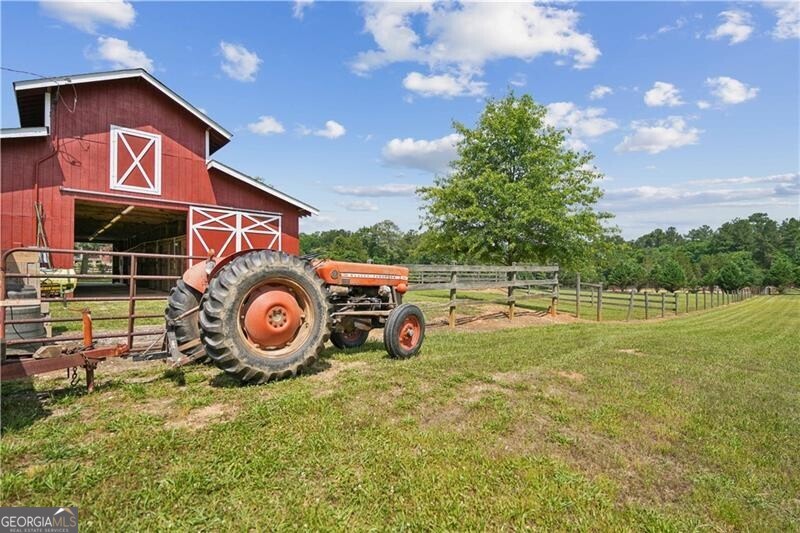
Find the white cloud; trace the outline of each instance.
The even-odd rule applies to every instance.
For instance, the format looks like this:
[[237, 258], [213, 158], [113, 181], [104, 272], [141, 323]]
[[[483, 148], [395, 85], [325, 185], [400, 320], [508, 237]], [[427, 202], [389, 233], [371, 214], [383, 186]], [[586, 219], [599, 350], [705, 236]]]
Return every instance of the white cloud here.
[[706, 84], [710, 89], [712, 94], [723, 104], [739, 104], [756, 97], [759, 91], [758, 87], [750, 87], [738, 80], [724, 76], [706, 79]]
[[629, 152], [644, 151], [652, 154], [656, 154], [666, 150], [698, 143], [701, 130], [694, 128], [689, 128], [684, 118], [674, 116], [663, 120], [651, 121], [635, 121], [631, 123], [633, 133], [624, 137], [623, 141], [614, 148], [619, 152]]
[[644, 101], [646, 105], [652, 107], [667, 106], [672, 107], [684, 104], [680, 96], [680, 90], [674, 85], [670, 83], [660, 81], [656, 81], [651, 89], [646, 92], [644, 96]]
[[669, 186], [659, 186], [648, 184], [634, 187], [606, 188], [604, 197], [600, 201], [600, 208], [616, 213], [615, 222], [621, 227], [627, 239], [651, 230], [653, 226], [674, 226], [683, 232], [702, 224], [717, 225], [736, 217], [745, 217], [754, 212], [764, 212], [779, 220], [797, 215], [797, 199], [800, 195], [800, 173], [793, 172], [784, 174], [767, 176], [749, 176], [686, 180], [679, 177], [668, 178]]
[[304, 16], [304, 11], [313, 4], [314, 0], [294, 0], [293, 11], [293, 17], [302, 20]]
[[454, 133], [441, 138], [430, 140], [416, 140], [412, 138], [401, 139], [397, 138], [391, 140], [383, 147], [382, 154], [384, 161], [390, 165], [415, 168], [436, 173], [446, 172], [450, 163], [457, 155], [456, 145], [462, 139], [459, 134]]
[[[590, 67], [600, 55], [591, 35], [579, 31], [577, 27], [580, 16], [574, 9], [531, 3], [426, 2], [412, 3], [385, 2], [364, 4], [365, 31], [371, 34], [377, 45], [375, 49], [359, 53], [350, 65], [356, 74], [366, 74], [378, 68], [397, 62], [412, 62], [426, 65], [431, 71], [428, 78], [441, 75], [468, 80], [481, 75], [484, 65], [490, 61], [507, 58], [514, 58], [529, 61], [543, 54], [549, 53], [572, 57], [575, 68]], [[452, 96], [453, 89], [432, 91], [437, 95]], [[477, 89], [473, 86], [472, 91], [459, 91], [468, 94]], [[437, 83], [441, 84], [448, 80], [438, 79]]]
[[403, 85], [406, 89], [425, 97], [438, 96], [449, 98], [456, 96], [476, 96], [485, 94], [486, 82], [474, 81], [470, 75], [461, 73], [456, 76], [449, 74], [432, 75], [426, 76], [417, 72], [411, 72], [403, 79]]
[[259, 69], [262, 61], [255, 52], [250, 51], [241, 45], [220, 41], [220, 51], [223, 56], [223, 61], [221, 65], [222, 70], [231, 78], [238, 81], [249, 82], [255, 81], [255, 76]]
[[603, 108], [597, 108], [591, 107], [582, 109], [571, 102], [556, 102], [547, 105], [547, 114], [544, 122], [559, 129], [569, 128], [572, 132], [568, 139], [569, 147], [576, 150], [583, 150], [587, 148], [584, 138], [596, 138], [619, 127], [617, 123], [603, 116], [607, 110]]
[[748, 184], [765, 183], [794, 184], [800, 183], [800, 173], [786, 173], [766, 176], [746, 176], [730, 178], [716, 178], [695, 180], [691, 180], [686, 183], [693, 185], [717, 185], [721, 184], [736, 185]]
[[354, 201], [343, 203], [337, 204], [349, 211], [363, 212], [374, 211], [378, 211], [378, 206], [374, 203], [368, 200], [354, 200]]
[[111, 37], [101, 37], [97, 38], [97, 46], [96, 53], [97, 57], [110, 63], [112, 69], [118, 69], [142, 68], [149, 71], [153, 70], [154, 66], [153, 62], [143, 51], [134, 49], [130, 47], [127, 41]]
[[301, 125], [296, 129], [300, 135], [313, 135], [323, 137], [330, 139], [335, 139], [344, 136], [346, 133], [346, 128], [339, 123], [333, 120], [327, 120], [324, 128], [314, 130]]
[[[782, 205], [790, 205], [790, 198], [800, 193], [800, 173], [788, 173], [774, 176], [690, 180], [676, 183], [669, 186], [654, 186], [648, 185], [606, 190], [602, 201], [604, 206], [616, 210], [650, 210], [655, 204], [661, 207], [674, 206], [684, 207], [699, 206], [713, 206], [717, 208], [724, 206]], [[759, 187], [746, 187], [754, 184]]]
[[509, 84], [515, 87], [524, 87], [527, 83], [527, 77], [521, 73], [517, 73], [509, 80]]
[[781, 39], [800, 38], [800, 3], [796, 1], [778, 1], [776, 2], [766, 2], [766, 5], [773, 9], [777, 18], [776, 25], [772, 32], [773, 37], [777, 39]]
[[415, 196], [418, 186], [413, 184], [388, 184], [369, 186], [333, 186], [334, 192], [344, 195], [372, 197]]
[[132, 4], [125, 0], [106, 0], [104, 1], [49, 1], [40, 3], [42, 10], [50, 16], [58, 19], [88, 33], [95, 33], [98, 26], [102, 24], [107, 24], [120, 29], [129, 28], [134, 22], [136, 14]]
[[649, 40], [654, 38], [660, 35], [677, 30], [683, 27], [687, 24], [688, 20], [684, 17], [679, 17], [674, 23], [670, 25], [666, 25], [659, 27], [655, 33], [651, 34], [645, 34], [641, 35], [636, 39], [643, 40]]
[[589, 99], [594, 100], [602, 99], [606, 96], [613, 94], [614, 90], [610, 87], [602, 85], [595, 85], [589, 95]]
[[707, 109], [711, 107], [711, 103], [705, 100], [700, 100], [696, 102], [697, 107], [700, 109]]
[[261, 135], [267, 135], [283, 133], [285, 130], [284, 126], [276, 119], [271, 116], [262, 115], [256, 122], [248, 124], [247, 128], [253, 133]]
[[729, 38], [729, 45], [737, 44], [746, 41], [750, 36], [754, 30], [751, 17], [748, 12], [740, 10], [728, 10], [720, 13], [719, 15], [724, 21], [713, 32], [708, 35], [708, 39], [717, 39]]

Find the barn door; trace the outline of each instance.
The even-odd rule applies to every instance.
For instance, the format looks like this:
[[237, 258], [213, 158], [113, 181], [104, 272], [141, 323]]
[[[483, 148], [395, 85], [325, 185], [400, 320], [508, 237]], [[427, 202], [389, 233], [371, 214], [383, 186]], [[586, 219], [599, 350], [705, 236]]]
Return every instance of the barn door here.
[[189, 213], [189, 255], [206, 256], [213, 250], [217, 256], [224, 256], [246, 249], [266, 249], [281, 250], [281, 215], [247, 212], [215, 208], [196, 207], [192, 206]]

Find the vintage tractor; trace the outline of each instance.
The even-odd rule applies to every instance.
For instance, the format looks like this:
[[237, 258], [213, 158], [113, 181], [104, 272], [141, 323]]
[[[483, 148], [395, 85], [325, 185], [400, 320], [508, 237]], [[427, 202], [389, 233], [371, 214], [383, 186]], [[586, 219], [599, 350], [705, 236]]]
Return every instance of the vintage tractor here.
[[401, 303], [408, 286], [408, 269], [403, 267], [322, 260], [312, 256], [299, 257], [269, 250], [251, 250], [220, 258], [213, 258], [190, 267], [171, 291], [166, 312], [168, 347], [176, 364], [209, 358], [215, 365], [244, 382], [260, 383], [292, 376], [313, 364], [328, 338], [338, 348], [354, 348], [366, 343], [370, 329], [383, 328], [384, 345], [391, 358], [406, 358], [417, 354], [424, 340], [425, 322], [421, 309], [414, 305]]

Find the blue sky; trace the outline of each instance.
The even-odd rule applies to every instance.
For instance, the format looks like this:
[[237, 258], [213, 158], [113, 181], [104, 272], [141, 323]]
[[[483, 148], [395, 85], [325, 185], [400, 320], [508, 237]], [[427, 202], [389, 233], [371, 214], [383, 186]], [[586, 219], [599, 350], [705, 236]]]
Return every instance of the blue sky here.
[[[352, 229], [389, 218], [406, 230], [419, 227], [419, 207], [413, 188], [429, 183], [453, 155], [452, 119], [473, 125], [487, 97], [503, 96], [508, 89], [530, 93], [548, 107], [552, 124], [573, 129], [572, 145], [595, 153], [597, 167], [605, 174], [603, 207], [617, 214], [615, 222], [629, 239], [658, 226], [674, 225], [682, 230], [763, 211], [778, 219], [797, 215], [800, 208], [800, 103], [800, 3], [748, 2], [489, 4], [436, 3], [432, 4], [145, 2], [99, 4], [1, 3], [2, 66], [49, 76], [142, 66], [234, 133], [234, 139], [215, 158], [320, 208], [321, 214], [301, 222], [302, 232], [339, 227]], [[2, 75], [2, 127], [19, 126], [10, 82], [32, 77], [3, 70]]]

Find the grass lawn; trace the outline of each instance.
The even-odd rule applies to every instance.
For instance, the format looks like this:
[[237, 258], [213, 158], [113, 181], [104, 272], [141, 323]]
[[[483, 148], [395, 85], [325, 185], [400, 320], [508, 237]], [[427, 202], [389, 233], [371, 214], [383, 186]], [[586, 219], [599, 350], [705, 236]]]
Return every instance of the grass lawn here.
[[725, 530], [793, 530], [800, 524], [800, 297], [794, 296], [757, 297], [735, 305], [665, 321], [558, 324], [485, 333], [433, 329], [419, 358], [403, 361], [389, 360], [379, 342], [351, 352], [329, 351], [311, 375], [258, 387], [241, 387], [212, 367], [196, 366], [175, 373], [153, 365], [115, 374], [100, 366], [98, 391], [91, 395], [66, 389], [63, 377], [3, 386], [0, 497], [3, 505], [79, 505], [81, 526], [86, 530], [434, 529]]

